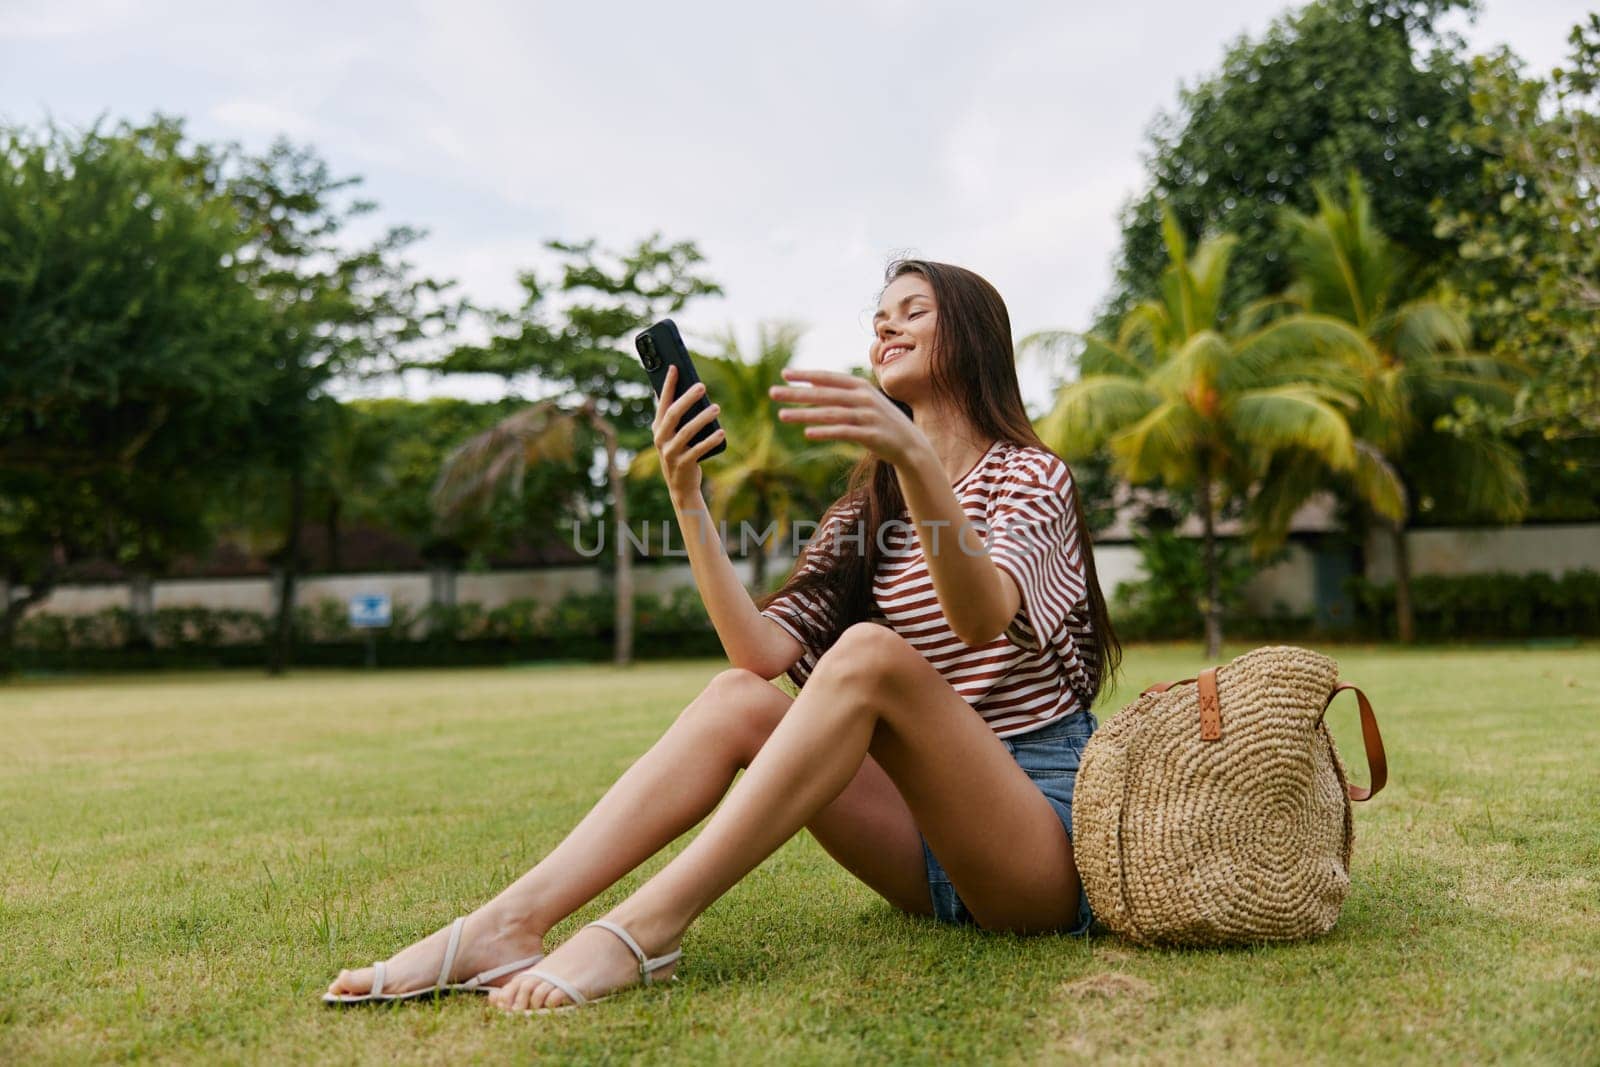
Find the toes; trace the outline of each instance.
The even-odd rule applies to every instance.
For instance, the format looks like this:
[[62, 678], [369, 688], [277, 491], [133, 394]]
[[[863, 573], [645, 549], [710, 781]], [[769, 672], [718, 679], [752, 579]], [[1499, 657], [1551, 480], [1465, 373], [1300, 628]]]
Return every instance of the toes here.
[[516, 993], [512, 1000], [512, 1009], [518, 1011], [528, 1011], [534, 993], [543, 983], [530, 979], [524, 979], [520, 983]]
[[370, 991], [372, 983], [372, 968], [364, 968], [357, 970], [341, 970], [338, 976], [329, 986], [329, 991], [337, 995], [346, 995], [363, 994]]
[[514, 977], [510, 982], [490, 992], [489, 999], [499, 1009], [509, 1011], [514, 1009], [516, 997], [525, 981], [519, 977]]

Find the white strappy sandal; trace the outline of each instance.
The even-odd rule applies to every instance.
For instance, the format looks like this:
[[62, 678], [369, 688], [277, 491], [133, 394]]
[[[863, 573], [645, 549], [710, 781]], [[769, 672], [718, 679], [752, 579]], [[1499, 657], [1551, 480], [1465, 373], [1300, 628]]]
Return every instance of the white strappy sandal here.
[[456, 958], [466, 917], [458, 917], [449, 928], [450, 933], [438, 980], [433, 986], [396, 994], [383, 994], [386, 977], [386, 963], [378, 960], [373, 964], [374, 974], [372, 989], [366, 994], [339, 995], [325, 992], [321, 999], [325, 1004], [342, 1006], [355, 1004], [402, 1001], [455, 992], [487, 992], [494, 987], [488, 984], [496, 979], [527, 968], [542, 960], [544, 955], [540, 954], [506, 964], [480, 973], [460, 983], [452, 983], [448, 980]]
[[[652, 985], [655, 981], [654, 972], [679, 960], [683, 954], [680, 948], [660, 957], [649, 958], [634, 938], [620, 926], [607, 920], [597, 920], [586, 925], [607, 930], [621, 940], [632, 952], [638, 960], [642, 985]], [[542, 1008], [525, 1011], [524, 1014], [545, 1014], [567, 1012], [609, 999], [623, 990], [618, 990], [599, 997], [587, 998], [568, 981], [533, 968], [524, 973], [548, 983], [565, 994], [572, 1003], [552, 1008]], [[671, 975], [665, 980], [676, 981], [676, 975]]]

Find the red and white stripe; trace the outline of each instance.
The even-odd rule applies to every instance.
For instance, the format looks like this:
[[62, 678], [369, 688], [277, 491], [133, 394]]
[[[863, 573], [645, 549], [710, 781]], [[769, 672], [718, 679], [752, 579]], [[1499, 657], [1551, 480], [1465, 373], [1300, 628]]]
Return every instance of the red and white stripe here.
[[[884, 533], [885, 555], [873, 580], [874, 621], [888, 626], [914, 646], [1001, 737], [1027, 732], [1085, 707], [1095, 688], [1092, 673], [1094, 636], [1090, 625], [1082, 543], [1071, 499], [1075, 490], [1067, 464], [1046, 450], [999, 440], [954, 487], [961, 506], [982, 535], [991, 559], [1018, 584], [1024, 602], [1006, 632], [983, 645], [967, 646], [951, 631], [935, 594], [920, 541], [904, 513]], [[835, 604], [825, 596], [784, 595], [762, 611], [807, 647], [789, 675], [802, 686], [820, 658], [803, 635], [807, 623], [825, 619]], [[834, 535], [844, 521], [855, 521], [853, 512], [833, 516], [813, 540], [800, 568], [824, 568], [835, 547]], [[948, 527], [939, 529], [939, 551], [962, 551]]]

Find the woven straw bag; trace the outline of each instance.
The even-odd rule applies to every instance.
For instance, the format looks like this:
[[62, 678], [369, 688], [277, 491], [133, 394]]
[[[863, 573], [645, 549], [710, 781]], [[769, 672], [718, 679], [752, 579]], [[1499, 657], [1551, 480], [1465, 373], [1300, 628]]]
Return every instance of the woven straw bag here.
[[[1325, 655], [1292, 646], [1261, 647], [1191, 679], [1152, 686], [1093, 733], [1082, 754], [1073, 801], [1074, 853], [1092, 910], [1109, 928], [1142, 944], [1212, 945], [1307, 938], [1332, 928], [1348, 891], [1353, 839], [1351, 801], [1370, 799], [1386, 782], [1386, 760], [1372, 707], [1360, 690], [1337, 681], [1337, 664]], [[1357, 693], [1371, 788], [1351, 785], [1322, 717], [1335, 695], [1346, 688]]]

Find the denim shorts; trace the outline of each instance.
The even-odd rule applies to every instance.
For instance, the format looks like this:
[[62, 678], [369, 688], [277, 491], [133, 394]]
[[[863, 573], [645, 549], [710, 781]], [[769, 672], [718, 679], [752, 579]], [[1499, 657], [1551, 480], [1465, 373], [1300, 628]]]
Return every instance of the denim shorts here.
[[[1086, 710], [1070, 714], [1037, 730], [1001, 739], [1021, 767], [1040, 789], [1055, 810], [1070, 840], [1072, 824], [1072, 799], [1082, 751], [1099, 722], [1093, 713]], [[924, 837], [923, 842], [930, 893], [936, 917], [941, 921], [959, 924], [976, 924]], [[1079, 937], [1087, 933], [1093, 919], [1086, 893], [1080, 889], [1076, 921], [1068, 933]]]

